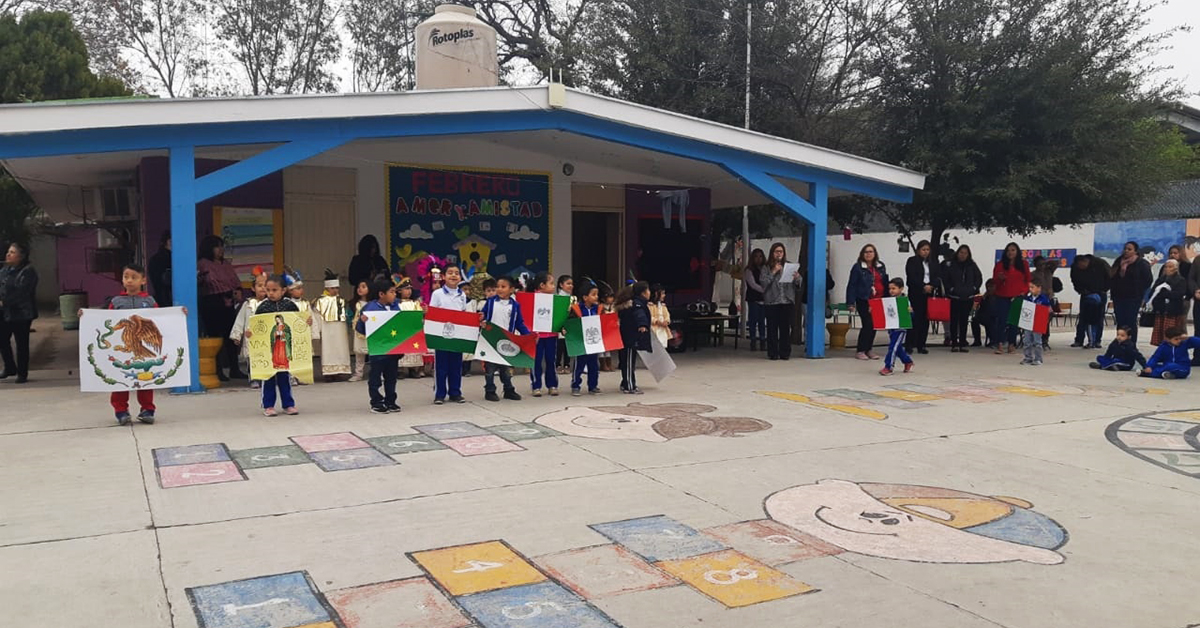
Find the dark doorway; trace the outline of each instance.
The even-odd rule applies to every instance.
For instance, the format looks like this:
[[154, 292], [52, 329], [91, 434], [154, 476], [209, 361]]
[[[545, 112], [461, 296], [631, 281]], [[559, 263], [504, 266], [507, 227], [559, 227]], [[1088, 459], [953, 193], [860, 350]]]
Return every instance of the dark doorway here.
[[598, 281], [605, 281], [617, 289], [623, 284], [621, 277], [621, 220], [624, 214], [612, 212], [588, 211], [573, 211], [572, 216], [572, 275], [578, 280], [582, 277], [588, 277]]

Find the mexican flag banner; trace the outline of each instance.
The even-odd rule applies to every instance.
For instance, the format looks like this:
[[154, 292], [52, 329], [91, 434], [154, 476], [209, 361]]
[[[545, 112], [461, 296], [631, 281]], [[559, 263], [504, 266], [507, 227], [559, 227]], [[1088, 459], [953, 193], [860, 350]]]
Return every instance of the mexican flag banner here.
[[420, 311], [373, 311], [366, 313], [367, 319], [365, 323], [369, 355], [423, 354], [427, 352], [424, 330], [424, 313]]
[[515, 294], [525, 321], [532, 332], [557, 333], [561, 331], [566, 320], [570, 306], [570, 297], [544, 293], [533, 293], [524, 292]]
[[488, 322], [481, 330], [474, 351], [475, 358], [486, 362], [508, 366], [524, 368], [534, 368], [538, 336], [532, 334], [522, 335], [513, 334]]
[[1022, 298], [1013, 300], [1009, 310], [1008, 323], [1021, 329], [1033, 331], [1034, 333], [1047, 334], [1051, 312], [1050, 306], [1040, 305]]
[[436, 308], [430, 308], [424, 312], [424, 331], [427, 345], [430, 349], [462, 353], [471, 353], [474, 349], [479, 336], [479, 313]]
[[870, 299], [869, 303], [874, 326], [877, 329], [891, 330], [898, 329], [912, 329], [912, 323], [907, 296]]
[[566, 321], [566, 340], [567, 350], [570, 357], [575, 357], [619, 350], [624, 347], [619, 328], [618, 315], [614, 313], [603, 313], [598, 315], [575, 318], [571, 318]]

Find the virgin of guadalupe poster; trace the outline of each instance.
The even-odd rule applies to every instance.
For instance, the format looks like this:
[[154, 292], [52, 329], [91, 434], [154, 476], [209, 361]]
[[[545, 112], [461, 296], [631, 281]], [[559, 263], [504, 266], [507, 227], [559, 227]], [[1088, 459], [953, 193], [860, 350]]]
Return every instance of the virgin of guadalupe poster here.
[[250, 377], [255, 380], [267, 380], [279, 372], [288, 372], [303, 383], [313, 384], [313, 357], [311, 329], [308, 323], [310, 313], [290, 312], [280, 312], [252, 316], [247, 326], [250, 335], [246, 340], [251, 370]]
[[182, 307], [129, 310], [85, 309], [80, 320], [80, 353], [79, 357], [80, 389], [85, 392], [107, 392], [180, 387], [187, 387], [191, 380], [186, 319]]

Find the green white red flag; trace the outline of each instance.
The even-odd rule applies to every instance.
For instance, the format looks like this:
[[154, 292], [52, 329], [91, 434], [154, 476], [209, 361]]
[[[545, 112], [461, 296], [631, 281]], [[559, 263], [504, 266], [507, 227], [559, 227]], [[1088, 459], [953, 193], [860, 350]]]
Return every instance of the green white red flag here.
[[479, 313], [431, 307], [424, 312], [424, 332], [429, 349], [463, 353], [472, 353], [479, 337]]
[[486, 323], [480, 331], [478, 339], [474, 349], [474, 358], [486, 362], [508, 366], [524, 368], [534, 368], [538, 336], [532, 334], [516, 335], [490, 323]]
[[912, 323], [909, 302], [906, 296], [870, 299], [870, 311], [875, 329], [887, 330], [904, 329], [912, 329]]
[[1023, 299], [1013, 299], [1008, 318], [1008, 323], [1021, 329], [1033, 331], [1035, 333], [1044, 334], [1048, 333], [1049, 322], [1051, 315], [1051, 310], [1049, 306], [1042, 305]]
[[565, 324], [566, 332], [566, 345], [569, 356], [575, 357], [619, 350], [623, 348], [623, 343], [619, 327], [618, 315], [614, 313], [602, 313], [597, 315], [568, 319]]
[[424, 329], [424, 313], [420, 311], [372, 311], [365, 313], [367, 320], [365, 324], [369, 355], [425, 354], [427, 350]]
[[557, 333], [561, 331], [566, 320], [570, 306], [570, 297], [553, 294], [521, 292], [515, 295], [525, 321], [531, 331], [537, 333]]

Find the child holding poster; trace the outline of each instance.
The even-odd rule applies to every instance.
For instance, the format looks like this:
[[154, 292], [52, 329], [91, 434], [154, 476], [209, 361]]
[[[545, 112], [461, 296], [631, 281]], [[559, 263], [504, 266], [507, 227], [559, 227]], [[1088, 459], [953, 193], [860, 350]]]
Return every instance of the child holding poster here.
[[[381, 414], [401, 412], [401, 408], [397, 403], [396, 387], [398, 376], [399, 357], [395, 355], [372, 355], [370, 359], [370, 372], [368, 383], [371, 412]], [[380, 277], [374, 281], [372, 290], [376, 298], [365, 305], [355, 324], [357, 332], [365, 336], [368, 313], [380, 311], [397, 311], [401, 308], [396, 302], [396, 289], [391, 279]], [[384, 390], [383, 396], [379, 391], [381, 384]]]
[[[559, 334], [555, 332], [538, 332], [538, 341], [534, 366], [531, 375], [532, 396], [537, 397], [542, 397], [542, 387], [544, 383], [550, 396], [558, 396], [558, 381], [555, 362], [557, 355]], [[549, 273], [544, 271], [537, 274], [533, 281], [534, 291], [546, 294], [556, 294], [555, 278]]]
[[[884, 366], [880, 371], [880, 375], [887, 376], [893, 374], [894, 361], [898, 358], [904, 365], [904, 373], [910, 372], [914, 366], [914, 362], [905, 349], [905, 344], [908, 330], [903, 328], [888, 329], [889, 339], [888, 347], [884, 360]], [[904, 297], [905, 286], [903, 278], [897, 277], [891, 279], [888, 284], [888, 297]], [[911, 305], [909, 309], [911, 314]], [[905, 302], [897, 300], [901, 303]]]
[[[291, 374], [286, 370], [279, 370], [263, 383], [262, 390], [261, 405], [264, 416], [273, 417], [278, 414], [275, 408], [277, 390], [285, 415], [295, 415], [299, 413], [291, 393]], [[284, 277], [276, 276], [269, 279], [266, 284], [267, 300], [260, 304], [254, 314], [258, 315], [286, 312], [300, 312], [297, 302], [285, 297]], [[290, 362], [289, 352], [291, 331], [283, 321], [283, 317], [278, 317], [271, 331], [272, 361], [277, 364], [281, 362], [286, 364]], [[244, 333], [246, 338], [252, 338], [252, 332], [248, 330]], [[312, 327], [311, 315], [305, 323]]]
[[[139, 265], [131, 263], [124, 266], [122, 274], [122, 285], [124, 289], [121, 293], [110, 300], [108, 309], [113, 310], [144, 309], [159, 307], [154, 298], [145, 292], [146, 277], [144, 269]], [[110, 398], [117, 423], [122, 426], [128, 425], [132, 418], [129, 412], [129, 399], [130, 393], [126, 391], [112, 391]], [[137, 418], [142, 423], [152, 425], [155, 421], [154, 390], [144, 389], [137, 389], [137, 399], [141, 409]]]
[[[461, 391], [463, 353], [443, 350], [435, 350], [435, 405], [442, 405], [448, 397], [450, 401], [457, 403], [466, 403]], [[457, 266], [449, 266], [445, 271], [442, 286], [433, 292], [430, 298], [430, 307], [463, 312], [467, 311], [467, 297], [459, 285], [461, 281], [461, 272]]]
[[[529, 334], [530, 332], [524, 321], [522, 313], [516, 300], [513, 296], [515, 281], [509, 277], [501, 277], [495, 281], [495, 294], [489, 297], [481, 310], [481, 324], [489, 323], [512, 333]], [[485, 397], [487, 401], [498, 402], [500, 398], [496, 391], [495, 378], [498, 374], [504, 389], [503, 398], [507, 400], [519, 400], [523, 399], [516, 391], [511, 378], [511, 367], [490, 362], [485, 362]]]
[[[1043, 350], [1042, 333], [1029, 329], [1022, 329], [1024, 350], [1024, 358], [1020, 364], [1038, 366], [1043, 364]], [[1029, 292], [1023, 297], [1024, 301], [1029, 302], [1049, 308], [1051, 304], [1049, 297], [1043, 293], [1043, 286], [1040, 278], [1034, 278], [1029, 283]]]
[[[581, 396], [583, 374], [586, 370], [588, 377], [588, 393], [594, 395], [601, 392], [598, 386], [599, 370], [599, 354], [576, 356], [571, 383], [571, 394], [576, 397]], [[600, 312], [598, 287], [590, 282], [584, 281], [580, 285], [577, 295], [578, 301], [571, 309], [571, 315], [580, 318], [588, 316], [598, 316]]]

